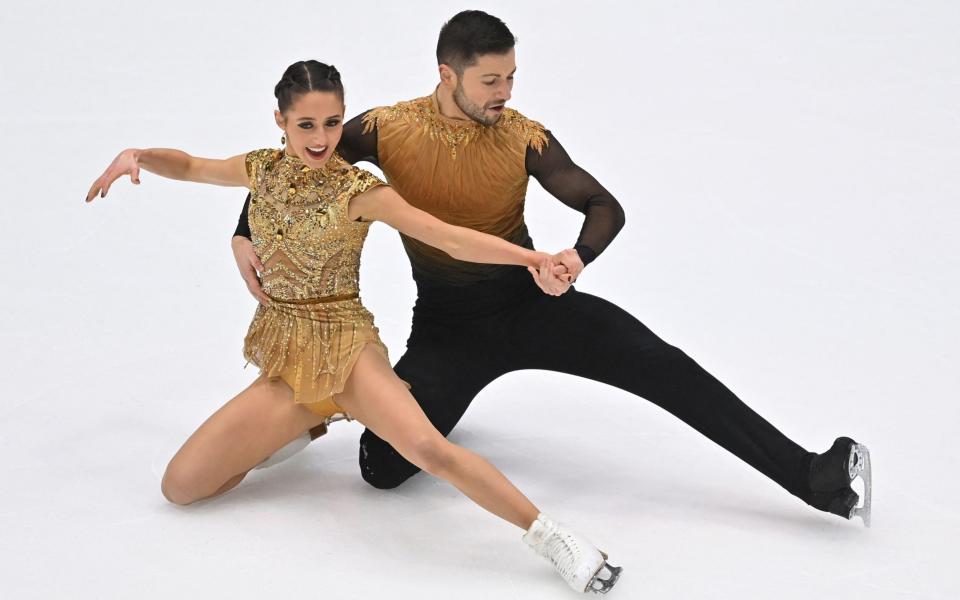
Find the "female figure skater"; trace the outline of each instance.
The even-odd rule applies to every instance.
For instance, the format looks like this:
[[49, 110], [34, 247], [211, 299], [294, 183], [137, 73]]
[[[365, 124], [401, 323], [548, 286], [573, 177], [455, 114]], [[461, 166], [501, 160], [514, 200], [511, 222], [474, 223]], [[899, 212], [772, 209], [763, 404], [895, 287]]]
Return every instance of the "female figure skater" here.
[[262, 370], [254, 383], [219, 409], [192, 434], [168, 464], [160, 489], [172, 503], [184, 505], [221, 494], [238, 485], [249, 471], [296, 438], [345, 416], [359, 421], [424, 471], [446, 480], [486, 510], [526, 530], [522, 540], [548, 559], [574, 590], [604, 592], [613, 587], [621, 569], [606, 564], [604, 555], [582, 536], [541, 513], [503, 474], [481, 457], [448, 441], [428, 420], [402, 380], [393, 371], [371, 315], [359, 301], [358, 276], [360, 252], [371, 221], [381, 221], [460, 260], [528, 266], [547, 293], [557, 293], [544, 275], [554, 267], [550, 255], [516, 246], [496, 237], [445, 223], [407, 203], [373, 174], [347, 164], [334, 152], [342, 133], [345, 93], [336, 68], [312, 60], [291, 65], [276, 86], [276, 123], [283, 131], [284, 149], [255, 151], [222, 160], [196, 158], [175, 149], [129, 149], [121, 152], [88, 192], [86, 201], [105, 196], [114, 181], [125, 174], [137, 185], [141, 168], [168, 178], [228, 186], [246, 186], [251, 192], [249, 223], [257, 256], [262, 264], [263, 297], [244, 341], [244, 356]]

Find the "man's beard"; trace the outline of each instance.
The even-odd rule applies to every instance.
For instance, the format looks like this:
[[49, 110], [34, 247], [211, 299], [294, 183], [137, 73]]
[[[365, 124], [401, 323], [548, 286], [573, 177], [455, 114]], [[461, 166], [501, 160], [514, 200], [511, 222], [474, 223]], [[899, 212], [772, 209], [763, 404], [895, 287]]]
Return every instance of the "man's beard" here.
[[501, 115], [487, 116], [483, 107], [472, 102], [466, 95], [461, 84], [458, 82], [453, 94], [454, 101], [458, 108], [471, 119], [483, 125], [492, 125], [496, 124]]

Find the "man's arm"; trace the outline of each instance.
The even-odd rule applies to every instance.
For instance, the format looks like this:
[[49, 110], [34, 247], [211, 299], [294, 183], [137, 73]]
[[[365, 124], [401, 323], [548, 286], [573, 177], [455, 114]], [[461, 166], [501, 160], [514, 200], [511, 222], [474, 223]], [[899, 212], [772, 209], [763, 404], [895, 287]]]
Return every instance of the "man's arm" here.
[[574, 248], [583, 264], [589, 264], [608, 246], [624, 225], [625, 215], [620, 203], [591, 175], [573, 162], [565, 150], [550, 131], [546, 131], [547, 141], [541, 153], [528, 146], [526, 154], [526, 169], [549, 193], [568, 206], [585, 214], [585, 220]]
[[371, 111], [367, 111], [356, 116], [344, 124], [342, 137], [337, 147], [337, 151], [343, 159], [352, 164], [363, 161], [369, 162], [379, 167], [379, 162], [377, 149], [378, 139], [378, 131], [375, 124], [364, 134], [363, 118]]

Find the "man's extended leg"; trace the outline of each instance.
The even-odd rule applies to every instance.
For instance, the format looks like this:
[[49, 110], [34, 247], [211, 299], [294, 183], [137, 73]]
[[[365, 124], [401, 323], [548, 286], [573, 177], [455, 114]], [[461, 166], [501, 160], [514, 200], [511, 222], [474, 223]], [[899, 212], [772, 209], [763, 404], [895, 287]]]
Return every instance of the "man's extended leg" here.
[[591, 295], [572, 290], [561, 297], [544, 296], [527, 303], [509, 330], [513, 338], [505, 346], [508, 351], [507, 361], [512, 369], [543, 369], [565, 372], [616, 386], [655, 403], [746, 462], [793, 494], [810, 503], [827, 503], [831, 498], [812, 498], [809, 481], [810, 461], [814, 455], [789, 439], [740, 400], [727, 388], [682, 351], [660, 339], [638, 320], [612, 303]]

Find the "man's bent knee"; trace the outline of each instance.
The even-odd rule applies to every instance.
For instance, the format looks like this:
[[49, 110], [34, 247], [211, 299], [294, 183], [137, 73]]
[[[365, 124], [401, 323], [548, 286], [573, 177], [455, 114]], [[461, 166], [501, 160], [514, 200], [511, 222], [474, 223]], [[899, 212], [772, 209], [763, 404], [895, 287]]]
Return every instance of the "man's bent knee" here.
[[362, 478], [369, 484], [378, 489], [395, 489], [420, 470], [401, 456], [390, 446], [378, 438], [371, 440], [361, 440], [359, 459]]

